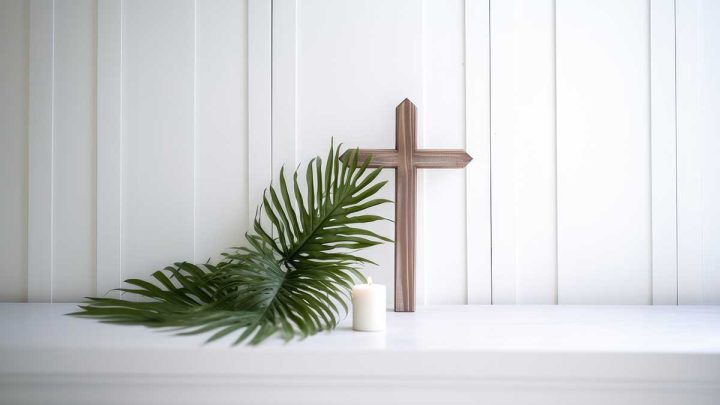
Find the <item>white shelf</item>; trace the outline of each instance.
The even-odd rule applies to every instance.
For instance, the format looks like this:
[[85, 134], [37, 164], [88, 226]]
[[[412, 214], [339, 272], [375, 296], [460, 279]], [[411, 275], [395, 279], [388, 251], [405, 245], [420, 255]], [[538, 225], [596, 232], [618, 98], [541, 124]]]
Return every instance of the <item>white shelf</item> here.
[[204, 337], [174, 337], [165, 332], [140, 327], [111, 325], [62, 315], [74, 310], [73, 304], [0, 304], [0, 403], [51, 403], [55, 404], [170, 403], [357, 403], [367, 399], [376, 403], [542, 403], [604, 403], [623, 404], [720, 403], [720, 306], [446, 306], [422, 307], [415, 313], [388, 313], [388, 331], [381, 333], [352, 332], [349, 318], [334, 332], [287, 344], [275, 339], [259, 347], [230, 347], [231, 338], [203, 346]]

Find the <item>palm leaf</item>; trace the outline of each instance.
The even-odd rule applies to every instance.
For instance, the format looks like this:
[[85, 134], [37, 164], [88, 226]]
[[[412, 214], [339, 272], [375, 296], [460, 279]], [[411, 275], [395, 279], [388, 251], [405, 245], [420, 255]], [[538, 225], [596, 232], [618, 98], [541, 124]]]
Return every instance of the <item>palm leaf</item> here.
[[391, 201], [375, 197], [386, 181], [376, 182], [380, 169], [367, 170], [371, 158], [359, 163], [357, 151], [350, 151], [341, 162], [339, 145], [336, 150], [332, 144], [325, 163], [318, 157], [309, 162], [305, 171], [305, 185], [301, 187], [296, 171], [289, 185], [282, 168], [277, 186], [270, 186], [265, 192], [253, 224], [254, 233], [246, 234], [247, 246], [232, 249], [220, 263], [196, 265], [182, 262], [153, 273], [151, 281], [132, 279], [125, 281], [130, 287], [118, 289], [123, 292], [143, 297], [142, 303], [112, 298], [90, 298], [72, 315], [96, 318], [105, 322], [177, 329], [182, 334], [210, 333], [209, 342], [234, 333], [236, 344], [243, 342], [257, 344], [276, 334], [287, 340], [298, 336], [302, 338], [335, 328], [341, 317], [347, 313], [351, 287], [357, 280], [364, 281], [360, 268], [373, 262], [356, 254], [358, 250], [392, 241], [362, 226], [385, 219], [380, 216], [360, 213], [368, 209]]

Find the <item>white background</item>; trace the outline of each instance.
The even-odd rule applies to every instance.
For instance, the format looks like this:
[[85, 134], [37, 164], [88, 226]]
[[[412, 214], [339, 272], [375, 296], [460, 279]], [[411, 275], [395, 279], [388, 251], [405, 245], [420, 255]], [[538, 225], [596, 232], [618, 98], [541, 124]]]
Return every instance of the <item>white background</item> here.
[[[720, 80], [720, 2], [712, 0], [590, 1], [397, 0], [393, 1], [309, 0], [156, 0], [0, 1], [0, 194], [0, 301], [73, 301], [118, 287], [123, 278], [142, 277], [173, 261], [215, 258], [223, 248], [240, 244], [263, 188], [284, 163], [288, 169], [326, 152], [331, 136], [351, 146], [389, 148], [394, 145], [394, 107], [407, 96], [418, 106], [420, 147], [465, 148], [475, 158], [466, 170], [428, 170], [419, 174], [418, 303], [612, 303], [651, 304], [720, 303]], [[378, 280], [392, 283], [392, 245], [367, 253], [381, 265], [368, 271]], [[392, 223], [378, 229], [391, 234]], [[392, 217], [391, 205], [380, 211]]]

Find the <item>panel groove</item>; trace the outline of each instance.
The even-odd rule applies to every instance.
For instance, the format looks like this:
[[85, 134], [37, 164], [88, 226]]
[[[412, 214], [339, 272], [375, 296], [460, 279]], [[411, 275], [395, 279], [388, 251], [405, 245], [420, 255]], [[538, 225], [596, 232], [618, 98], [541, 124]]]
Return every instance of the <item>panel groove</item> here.
[[488, 0], [488, 97], [488, 139], [487, 143], [488, 149], [488, 174], [489, 178], [488, 183], [489, 215], [490, 245], [489, 249], [490, 257], [490, 298], [489, 300], [491, 305], [495, 304], [494, 295], [495, 297], [495, 260], [493, 246], [494, 237], [493, 220], [493, 207], [492, 203], [493, 199], [493, 172], [492, 168], [493, 156], [492, 150], [493, 150], [492, 140], [493, 118], [492, 91], [493, 93], [493, 75], [491, 67], [493, 62], [492, 44], [493, 38], [492, 31], [493, 27], [492, 14], [492, 0]]
[[674, 100], [674, 111], [673, 111], [675, 139], [674, 146], [675, 152], [674, 169], [676, 176], [676, 180], [675, 197], [674, 201], [675, 205], [675, 236], [675, 246], [676, 258], [675, 265], [676, 269], [675, 276], [675, 291], [676, 303], [680, 304], [679, 295], [679, 263], [677, 255], [679, 250], [679, 242], [678, 237], [679, 233], [677, 217], [678, 219], [678, 189], [677, 184], [678, 162], [678, 136], [678, 118], [677, 97], [678, 91], [677, 62], [677, 0], [673, 0], [673, 70]]
[[198, 241], [197, 237], [198, 231], [197, 217], [198, 199], [197, 173], [198, 169], [198, 107], [197, 103], [198, 93], [198, 4], [197, 0], [193, 0], [193, 227], [193, 250], [192, 255], [194, 264], [198, 262], [198, 258], [197, 254], [198, 248]]
[[[428, 304], [428, 293], [429, 275], [426, 269], [431, 266], [426, 266], [428, 254], [426, 247], [428, 243], [424, 225], [426, 223], [427, 203], [425, 199], [426, 176], [423, 170], [416, 170], [416, 207], [415, 242], [416, 246], [414, 259], [415, 263], [415, 282], [415, 293], [412, 301], [420, 305]], [[416, 120], [417, 128], [416, 139], [417, 147], [422, 148], [426, 145], [427, 131], [426, 119], [429, 113], [427, 98], [428, 54], [427, 16], [428, 0], [422, 0], [418, 2], [420, 9], [420, 33], [421, 55], [421, 85], [420, 98], [416, 101], [420, 107], [420, 113]], [[398, 308], [398, 300], [401, 295], [402, 288], [397, 288], [398, 280], [397, 276], [395, 280], [396, 288], [395, 293], [396, 297], [395, 308]], [[395, 187], [398, 187], [397, 170], [392, 170], [396, 172], [395, 179]], [[397, 229], [395, 233], [397, 239]]]
[[555, 249], [555, 280], [554, 303], [555, 305], [559, 304], [559, 265], [558, 220], [559, 213], [558, 202], [558, 134], [557, 126], [558, 118], [557, 81], [557, 0], [553, 0], [552, 7], [552, 24], [553, 28], [552, 32], [553, 70], [553, 110], [554, 154], [553, 158], [554, 162], [554, 198], [554, 213], [555, 217], [554, 225], [555, 241], [554, 245]]
[[50, 241], [50, 255], [49, 282], [50, 302], [52, 303], [54, 299], [53, 289], [54, 279], [54, 256], [55, 258], [54, 245], [55, 214], [54, 210], [55, 200], [55, 183], [54, 172], [55, 166], [54, 156], [55, 142], [55, 54], [56, 28], [55, 24], [56, 10], [56, 1], [52, 0], [52, 26], [51, 31], [52, 35], [51, 56], [50, 103], [50, 182], [50, 199], [49, 203], [50, 217], [50, 234], [48, 237]]

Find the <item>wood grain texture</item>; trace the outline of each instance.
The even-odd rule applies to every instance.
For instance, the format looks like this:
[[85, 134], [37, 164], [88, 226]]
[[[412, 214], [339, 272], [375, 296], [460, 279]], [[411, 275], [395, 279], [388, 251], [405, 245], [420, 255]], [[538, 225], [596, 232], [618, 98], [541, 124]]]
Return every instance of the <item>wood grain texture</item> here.
[[[416, 224], [417, 198], [417, 168], [464, 168], [473, 158], [462, 150], [443, 150], [435, 149], [417, 150], [417, 108], [408, 98], [396, 107], [396, 150], [380, 149], [358, 149], [359, 161], [372, 157], [369, 167], [396, 168], [395, 241], [395, 312], [414, 312], [416, 305]], [[345, 153], [339, 159], [347, 157]]]
[[416, 241], [416, 205], [417, 178], [413, 162], [413, 153], [416, 148], [416, 107], [406, 98], [396, 109], [396, 147], [398, 151], [398, 164], [396, 170], [395, 241], [395, 310], [399, 312], [414, 312], [416, 302], [415, 295], [416, 279], [415, 275]]

